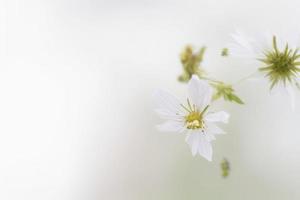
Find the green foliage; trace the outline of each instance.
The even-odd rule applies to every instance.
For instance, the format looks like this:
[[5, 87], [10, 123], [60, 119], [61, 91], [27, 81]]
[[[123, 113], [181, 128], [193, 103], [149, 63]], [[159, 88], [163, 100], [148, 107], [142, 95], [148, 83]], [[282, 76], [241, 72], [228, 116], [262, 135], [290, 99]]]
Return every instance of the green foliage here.
[[[177, 78], [181, 82], [188, 82], [194, 74], [198, 76], [201, 79], [206, 80], [212, 85], [215, 90], [215, 95], [214, 93], [213, 99], [216, 100], [222, 98], [227, 101], [234, 102], [240, 104], [244, 104], [244, 103], [235, 93], [231, 85], [226, 84], [220, 81], [212, 79], [206, 77], [206, 73], [201, 67], [201, 63], [203, 60], [204, 55], [206, 48], [207, 47], [202, 47], [198, 52], [194, 52], [193, 48], [190, 46], [186, 46], [184, 50], [181, 54], [180, 57], [183, 68], [183, 73]], [[228, 49], [224, 48], [222, 54], [228, 54]]]
[[226, 84], [222, 82], [215, 82], [210, 84], [215, 88], [215, 95], [214, 93], [213, 99], [216, 100], [220, 98], [223, 98], [224, 100], [234, 102], [240, 104], [244, 104], [244, 102], [236, 95], [234, 90], [231, 85]]

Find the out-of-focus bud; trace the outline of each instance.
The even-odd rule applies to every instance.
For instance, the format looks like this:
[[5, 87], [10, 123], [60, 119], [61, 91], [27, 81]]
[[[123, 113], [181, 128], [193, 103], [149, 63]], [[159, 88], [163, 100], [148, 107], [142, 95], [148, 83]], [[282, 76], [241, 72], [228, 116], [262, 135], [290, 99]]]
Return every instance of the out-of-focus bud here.
[[225, 178], [229, 176], [230, 170], [230, 165], [229, 161], [225, 158], [224, 158], [221, 163], [220, 165], [221, 169], [222, 177]]
[[193, 50], [192, 46], [188, 45], [187, 45], [181, 54], [180, 57], [182, 64], [184, 64], [190, 60], [190, 58], [191, 58], [193, 54]]
[[228, 48], [223, 48], [221, 52], [221, 56], [224, 56], [225, 57], [229, 55], [229, 51]]
[[180, 58], [183, 68], [183, 72], [178, 78], [179, 81], [184, 82], [188, 82], [194, 74], [199, 76], [200, 79], [205, 73], [203, 69], [202, 69], [200, 65], [203, 60], [203, 58], [205, 51], [205, 50], [207, 48], [203, 47], [197, 52], [194, 52], [194, 51], [192, 47], [188, 45], [189, 46], [186, 46], [182, 53], [181, 52]]

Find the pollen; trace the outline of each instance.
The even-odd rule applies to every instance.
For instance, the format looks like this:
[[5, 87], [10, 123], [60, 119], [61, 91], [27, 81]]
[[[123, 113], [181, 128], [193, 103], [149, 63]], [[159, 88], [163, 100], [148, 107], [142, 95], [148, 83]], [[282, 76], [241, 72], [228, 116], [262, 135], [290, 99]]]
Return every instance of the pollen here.
[[204, 124], [202, 116], [200, 112], [192, 112], [190, 113], [185, 117], [186, 123], [187, 128], [190, 129], [199, 129], [204, 128]]
[[189, 106], [184, 106], [182, 103], [181, 106], [187, 111], [187, 115], [185, 117], [185, 121], [187, 129], [203, 129], [205, 126], [204, 119], [203, 121], [203, 116], [206, 111], [208, 108], [208, 106], [205, 107], [203, 111], [199, 111], [194, 104], [192, 105], [189, 100], [188, 98], [187, 100], [187, 105]]

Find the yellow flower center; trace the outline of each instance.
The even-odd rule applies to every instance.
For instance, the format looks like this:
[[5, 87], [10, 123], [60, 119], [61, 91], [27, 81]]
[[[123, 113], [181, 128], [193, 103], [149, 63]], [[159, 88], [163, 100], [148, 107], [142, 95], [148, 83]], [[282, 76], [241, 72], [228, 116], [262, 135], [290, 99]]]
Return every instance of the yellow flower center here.
[[205, 126], [204, 119], [203, 121], [203, 116], [206, 111], [208, 108], [208, 106], [205, 107], [203, 111], [200, 112], [193, 103], [193, 105], [192, 106], [189, 100], [190, 99], [187, 99], [187, 103], [188, 105], [187, 107], [182, 104], [181, 105], [188, 113], [185, 117], [185, 121], [187, 129], [203, 129]]
[[199, 129], [204, 128], [204, 125], [203, 118], [201, 113], [196, 111], [193, 111], [191, 112], [185, 117], [186, 123], [188, 129]]

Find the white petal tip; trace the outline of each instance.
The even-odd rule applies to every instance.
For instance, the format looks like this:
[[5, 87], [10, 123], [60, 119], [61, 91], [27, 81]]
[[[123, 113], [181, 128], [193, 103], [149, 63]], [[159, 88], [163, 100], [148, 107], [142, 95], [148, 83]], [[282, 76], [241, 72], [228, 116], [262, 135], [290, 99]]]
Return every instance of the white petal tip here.
[[212, 157], [208, 157], [202, 156], [204, 158], [208, 161], [211, 162], [212, 161]]

